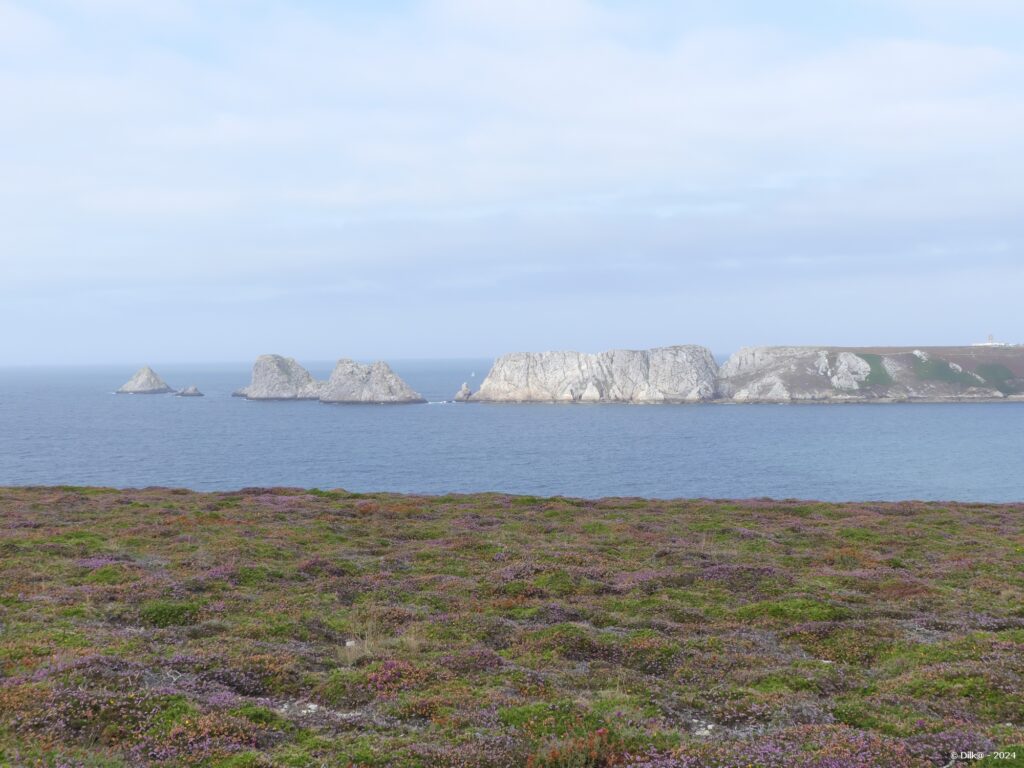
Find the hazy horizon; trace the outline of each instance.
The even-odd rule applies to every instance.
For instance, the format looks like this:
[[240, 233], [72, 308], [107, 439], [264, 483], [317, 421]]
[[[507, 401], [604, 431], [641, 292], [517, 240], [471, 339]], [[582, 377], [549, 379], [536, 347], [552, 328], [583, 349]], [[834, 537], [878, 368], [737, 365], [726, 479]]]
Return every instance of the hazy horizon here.
[[0, 163], [0, 316], [3, 365], [223, 363], [274, 351], [300, 359], [476, 359], [521, 350], [642, 348], [694, 342], [723, 355], [752, 344], [954, 345], [996, 338], [1022, 343], [1024, 116], [1024, 4], [1007, 0], [866, 0], [860, 3], [529, 0], [512, 5], [474, 0], [326, 3], [87, 0], [0, 0]]
[[[539, 347], [532, 349], [509, 349], [491, 354], [428, 357], [368, 355], [304, 356], [293, 355], [286, 350], [266, 350], [248, 359], [226, 357], [201, 359], [164, 359], [150, 358], [128, 359], [108, 359], [83, 362], [10, 362], [0, 363], [0, 370], [31, 369], [106, 369], [123, 368], [126, 374], [145, 366], [156, 369], [185, 367], [218, 369], [223, 366], [250, 367], [259, 354], [276, 354], [294, 358], [304, 367], [314, 372], [329, 373], [339, 359], [348, 358], [364, 363], [382, 360], [391, 364], [415, 364], [419, 363], [442, 364], [493, 362], [501, 355], [519, 352], [549, 352], [576, 351], [586, 353], [595, 353], [619, 349], [645, 350], [651, 347], [634, 347], [579, 348], [575, 349]], [[847, 348], [903, 347], [908, 349], [913, 347], [930, 348], [945, 346], [970, 346], [969, 344], [957, 345], [895, 345], [869, 344], [851, 345]], [[717, 363], [721, 365], [734, 353], [739, 351], [742, 347], [731, 350], [720, 350], [708, 347]], [[844, 348], [840, 345], [806, 343], [798, 345], [784, 344], [780, 345], [768, 344], [763, 346], [792, 346]], [[475, 372], [480, 379], [487, 374], [487, 368]], [[699, 342], [681, 342], [703, 346]]]

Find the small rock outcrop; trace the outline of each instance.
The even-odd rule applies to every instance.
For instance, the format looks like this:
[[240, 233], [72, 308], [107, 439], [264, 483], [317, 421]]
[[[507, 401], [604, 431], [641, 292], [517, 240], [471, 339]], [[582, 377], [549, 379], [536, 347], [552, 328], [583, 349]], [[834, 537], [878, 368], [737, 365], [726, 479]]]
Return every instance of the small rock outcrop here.
[[469, 387], [467, 382], [463, 382], [461, 387], [454, 397], [454, 402], [465, 402], [469, 401], [472, 395], [472, 391]]
[[177, 397], [203, 397], [204, 395], [195, 385], [191, 385], [175, 393]]
[[740, 349], [719, 370], [718, 392], [721, 398], [738, 402], [841, 402], [943, 400], [999, 400], [1024, 394], [1024, 348], [987, 349], [974, 347], [906, 348], [888, 347], [840, 348], [832, 347], [754, 347]]
[[350, 359], [341, 359], [337, 363], [328, 381], [322, 386], [319, 400], [325, 403], [421, 403], [426, 402], [423, 397], [393, 372], [388, 364], [380, 361], [367, 365], [360, 364]]
[[148, 366], [144, 366], [136, 372], [132, 378], [117, 390], [117, 394], [164, 394], [174, 391]]
[[701, 346], [688, 345], [642, 350], [615, 350], [594, 354], [575, 352], [513, 353], [498, 358], [477, 392], [467, 398], [472, 402], [573, 402], [674, 403], [707, 401], [716, 398], [717, 365], [710, 351]]
[[258, 356], [253, 366], [251, 384], [232, 394], [251, 400], [316, 400], [320, 398], [324, 383], [316, 380], [308, 371], [293, 358], [272, 354]]

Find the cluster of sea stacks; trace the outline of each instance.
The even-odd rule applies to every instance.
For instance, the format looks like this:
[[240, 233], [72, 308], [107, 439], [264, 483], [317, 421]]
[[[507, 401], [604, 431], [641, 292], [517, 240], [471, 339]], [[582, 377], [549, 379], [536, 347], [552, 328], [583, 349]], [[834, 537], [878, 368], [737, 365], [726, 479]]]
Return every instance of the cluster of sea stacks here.
[[[253, 365], [251, 384], [231, 394], [251, 400], [314, 400], [326, 403], [426, 403], [423, 397], [393, 372], [386, 363], [378, 361], [366, 366], [347, 358], [339, 360], [328, 380], [322, 381], [316, 379], [294, 359], [277, 355], [260, 355]], [[127, 383], [117, 390], [118, 394], [174, 394], [185, 397], [203, 396], [196, 387], [191, 386], [179, 391], [172, 389], [149, 366], [144, 366]]]
[[[709, 349], [692, 344], [643, 350], [615, 350], [594, 354], [575, 352], [511, 353], [498, 358], [476, 393], [465, 383], [453, 398], [459, 402], [640, 403], [755, 402], [871, 402], [1024, 400], [1024, 346], [921, 347], [754, 347], [741, 349], [719, 367]], [[251, 400], [313, 400], [325, 403], [420, 403], [427, 402], [384, 362], [361, 364], [349, 359], [339, 359], [328, 380], [317, 380], [295, 359], [278, 355], [260, 355], [253, 366], [251, 383], [232, 394]], [[194, 386], [175, 392], [150, 367], [144, 367], [117, 392], [135, 394], [175, 393], [180, 396], [202, 396]]]
[[235, 392], [234, 396], [255, 400], [316, 400], [326, 403], [422, 403], [426, 400], [394, 373], [390, 366], [380, 360], [366, 366], [347, 358], [339, 360], [327, 381], [317, 380], [294, 359], [277, 355], [261, 355], [254, 363], [250, 385]]
[[595, 354], [572, 352], [517, 353], [500, 356], [476, 393], [464, 386], [454, 398], [461, 402], [564, 402], [679, 403], [702, 402], [868, 402], [1024, 400], [1024, 346], [929, 347], [925, 348], [877, 347], [849, 348], [827, 347], [755, 347], [740, 349], [720, 368], [707, 348], [690, 345], [638, 351], [619, 350]]

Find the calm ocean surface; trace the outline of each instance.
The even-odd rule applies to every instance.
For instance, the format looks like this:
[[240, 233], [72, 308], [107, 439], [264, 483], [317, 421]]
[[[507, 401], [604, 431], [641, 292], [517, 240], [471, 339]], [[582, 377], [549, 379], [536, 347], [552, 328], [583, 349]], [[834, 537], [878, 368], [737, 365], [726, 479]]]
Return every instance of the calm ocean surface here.
[[[312, 402], [248, 402], [228, 395], [249, 380], [249, 363], [202, 366], [155, 366], [173, 388], [196, 383], [207, 397], [116, 396], [111, 393], [135, 372], [130, 367], [0, 369], [0, 485], [65, 484], [133, 487], [156, 485], [208, 490], [275, 485], [430, 493], [496, 491], [541, 495], [687, 497], [792, 497], [830, 500], [909, 499], [1024, 501], [1024, 403], [809, 406], [464, 405], [438, 402], [406, 406], [330, 406]], [[489, 367], [489, 361], [394, 361], [392, 367], [431, 402], [451, 398], [463, 380], [479, 383]], [[315, 376], [327, 377], [332, 364], [308, 365]]]

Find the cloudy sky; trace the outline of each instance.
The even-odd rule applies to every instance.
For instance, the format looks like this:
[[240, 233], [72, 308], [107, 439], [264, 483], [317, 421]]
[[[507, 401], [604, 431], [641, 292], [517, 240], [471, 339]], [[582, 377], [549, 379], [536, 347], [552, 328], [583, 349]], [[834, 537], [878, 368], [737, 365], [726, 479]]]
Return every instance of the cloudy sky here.
[[245, 360], [272, 350], [308, 359], [490, 356], [503, 351], [703, 343], [722, 353], [747, 343], [969, 343], [989, 334], [1024, 342], [1024, 3], [1014, 0], [399, 0], [393, 2], [137, 0], [0, 0], [0, 355], [4, 364]]

